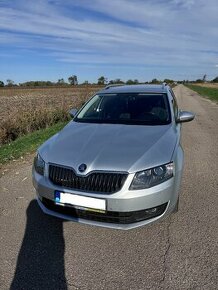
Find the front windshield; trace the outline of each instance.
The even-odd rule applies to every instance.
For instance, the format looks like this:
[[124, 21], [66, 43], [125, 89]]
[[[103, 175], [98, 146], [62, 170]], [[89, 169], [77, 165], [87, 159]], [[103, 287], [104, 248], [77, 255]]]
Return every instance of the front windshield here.
[[141, 125], [163, 125], [168, 124], [171, 122], [169, 106], [168, 101], [166, 94], [154, 94], [132, 93], [109, 94], [95, 95], [84, 107], [79, 113], [73, 121], [79, 122], [92, 123], [109, 123], [118, 124]]

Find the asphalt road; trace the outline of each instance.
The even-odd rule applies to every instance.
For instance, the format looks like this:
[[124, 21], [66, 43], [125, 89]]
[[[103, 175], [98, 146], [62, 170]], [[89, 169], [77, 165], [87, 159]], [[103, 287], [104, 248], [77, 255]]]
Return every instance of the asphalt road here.
[[192, 91], [179, 84], [175, 89], [180, 108], [191, 110], [196, 113], [196, 120], [183, 125], [183, 147], [185, 151], [185, 168], [180, 201], [180, 209], [178, 213], [159, 223], [128, 231], [113, 230], [66, 222], [44, 215], [38, 207], [34, 198], [34, 192], [31, 181], [31, 158], [23, 161], [15, 162], [5, 167], [0, 182], [0, 237], [1, 241], [0, 258], [0, 289], [72, 289], [203, 289], [207, 290], [218, 289], [218, 144], [218, 105], [202, 98]]

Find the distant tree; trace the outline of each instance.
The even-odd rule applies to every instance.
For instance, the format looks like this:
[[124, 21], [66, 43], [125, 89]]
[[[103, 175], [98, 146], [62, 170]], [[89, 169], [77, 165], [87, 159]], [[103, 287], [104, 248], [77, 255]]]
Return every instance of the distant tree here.
[[118, 78], [114, 80], [114, 83], [117, 84], [124, 84], [124, 82], [119, 78]]
[[196, 81], [194, 82], [199, 83], [203, 83], [203, 80], [201, 79], [196, 79]]
[[134, 83], [134, 81], [130, 79], [126, 81], [126, 84], [129, 85], [133, 85]]
[[168, 84], [170, 84], [174, 83], [174, 80], [170, 79], [164, 79], [164, 82]]
[[155, 78], [153, 80], [152, 78], [151, 84], [160, 84], [162, 82], [160, 81]]
[[139, 84], [139, 81], [136, 79], [132, 80], [130, 79], [126, 81], [126, 84], [130, 85]]
[[107, 80], [108, 79], [103, 76], [102, 76], [98, 78], [98, 84], [101, 85], [105, 85], [107, 81]]
[[56, 84], [56, 83], [49, 81], [27, 81], [29, 82], [19, 83], [19, 86], [26, 87], [41, 87], [52, 86]]
[[72, 85], [78, 85], [78, 83], [77, 76], [75, 75], [73, 75], [69, 77], [68, 80], [71, 86]]
[[107, 83], [109, 84], [122, 84], [126, 83], [119, 78], [116, 79], [112, 80], [111, 80]]
[[217, 83], [218, 83], [218, 76], [216, 77], [211, 81]]
[[0, 81], [0, 87], [4, 87], [4, 82], [2, 81]]
[[59, 79], [58, 78], [57, 84], [60, 85], [65, 85], [66, 84], [63, 78]]
[[7, 86], [14, 86], [14, 81], [10, 79], [7, 79], [6, 82], [7, 82]]
[[[45, 86], [50, 86], [54, 85], [54, 83], [50, 81], [46, 81], [45, 84]], [[43, 82], [39, 82], [38, 82], [40, 86], [40, 83], [42, 83], [43, 86]]]

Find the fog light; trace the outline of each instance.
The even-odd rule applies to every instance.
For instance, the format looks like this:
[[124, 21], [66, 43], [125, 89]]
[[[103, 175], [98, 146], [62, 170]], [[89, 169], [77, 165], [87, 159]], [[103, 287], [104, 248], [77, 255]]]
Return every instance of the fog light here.
[[151, 215], [156, 213], [158, 209], [157, 207], [153, 207], [155, 208], [148, 209], [144, 212], [147, 212], [145, 213]]

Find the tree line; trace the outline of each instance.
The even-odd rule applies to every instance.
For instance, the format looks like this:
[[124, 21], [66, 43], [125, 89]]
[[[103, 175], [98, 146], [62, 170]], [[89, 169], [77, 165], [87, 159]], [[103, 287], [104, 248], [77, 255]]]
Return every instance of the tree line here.
[[[160, 84], [164, 82], [169, 84], [180, 83], [202, 83], [206, 82], [206, 75], [204, 75], [201, 79], [191, 80], [193, 81], [187, 80], [180, 80], [178, 81], [170, 79], [159, 80], [155, 78], [150, 81], [140, 82], [136, 79], [130, 79], [126, 81], [121, 80], [123, 79], [118, 78], [113, 80], [109, 80], [104, 76], [100, 76], [97, 81], [96, 83], [90, 83], [89, 81], [85, 81], [80, 85], [104, 85], [123, 84], [132, 85], [141, 83], [142, 84]], [[58, 86], [74, 86], [78, 85], [78, 79], [76, 75], [73, 75], [69, 77], [67, 83], [63, 78], [59, 79], [58, 80], [57, 82], [47, 81], [30, 81], [17, 84], [12, 80], [8, 79], [6, 82], [6, 84], [2, 81], [0, 81], [0, 87], [5, 87], [3, 86], [10, 87], [16, 86], [23, 87], [37, 87]], [[209, 82], [215, 83], [218, 83], [218, 76]]]
[[54, 86], [63, 86], [78, 85], [78, 80], [76, 75], [71, 75], [73, 76], [68, 77], [68, 82], [66, 82], [63, 78], [59, 79], [58, 80], [57, 82], [47, 81], [29, 81], [17, 84], [12, 80], [10, 79], [6, 80], [6, 84], [2, 81], [0, 81], [0, 87], [5, 87], [3, 86], [10, 87], [16, 86], [23, 87], [37, 87]]

